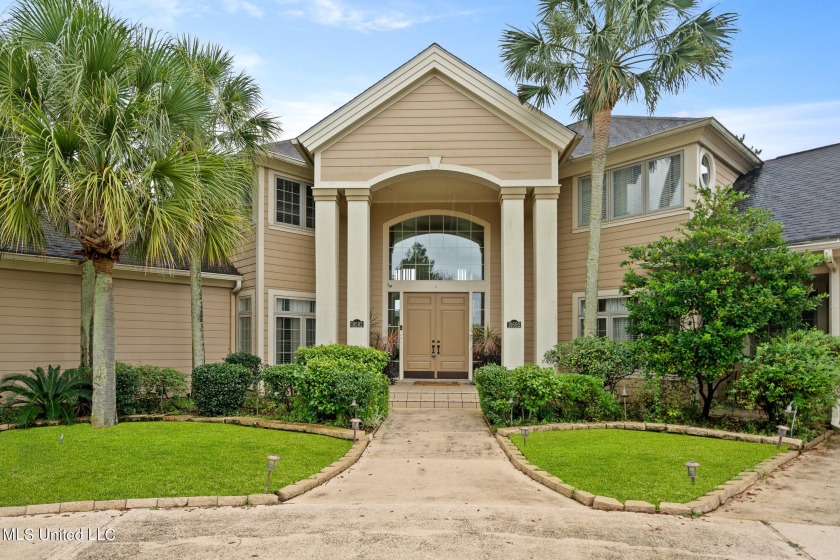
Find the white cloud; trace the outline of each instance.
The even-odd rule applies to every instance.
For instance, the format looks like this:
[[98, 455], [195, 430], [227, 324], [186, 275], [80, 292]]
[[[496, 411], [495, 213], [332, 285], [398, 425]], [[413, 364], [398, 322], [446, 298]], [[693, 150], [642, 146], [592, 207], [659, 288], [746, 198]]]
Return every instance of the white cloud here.
[[722, 108], [705, 111], [701, 116], [713, 115], [735, 135], [746, 134], [744, 144], [762, 149], [760, 157], [765, 160], [791, 153], [840, 142], [840, 99], [819, 102], [734, 108]]
[[237, 13], [244, 12], [254, 18], [261, 18], [263, 15], [263, 11], [257, 6], [249, 1], [241, 0], [224, 0], [225, 9], [230, 13], [239, 14]]
[[296, 137], [314, 125], [351, 99], [355, 94], [341, 91], [332, 91], [310, 96], [306, 101], [280, 98], [268, 99], [267, 106], [271, 112], [279, 117], [283, 129], [282, 138], [287, 139]]
[[432, 15], [428, 14], [424, 15], [418, 7], [409, 12], [398, 9], [382, 6], [375, 9], [364, 9], [356, 7], [344, 0], [281, 0], [282, 4], [296, 6], [286, 12], [288, 16], [306, 18], [323, 25], [350, 29], [365, 33], [380, 31], [390, 31], [403, 29], [416, 25], [432, 21], [465, 16], [473, 12], [467, 10], [443, 12]]

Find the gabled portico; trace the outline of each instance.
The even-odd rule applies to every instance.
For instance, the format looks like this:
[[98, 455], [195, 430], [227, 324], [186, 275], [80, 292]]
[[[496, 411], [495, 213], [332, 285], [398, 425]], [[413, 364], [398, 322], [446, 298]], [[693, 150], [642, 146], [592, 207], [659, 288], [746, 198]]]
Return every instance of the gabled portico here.
[[[477, 320], [489, 323], [501, 331], [503, 365], [515, 366], [542, 356], [557, 341], [557, 231], [558, 163], [577, 141], [575, 134], [546, 115], [520, 104], [516, 96], [434, 44], [297, 139], [297, 148], [314, 165], [317, 343], [369, 344], [372, 320], [379, 318], [381, 328], [400, 329], [402, 371], [435, 378], [471, 375], [469, 329]], [[409, 342], [417, 359], [406, 360]], [[401, 313], [410, 304], [411, 318]]]

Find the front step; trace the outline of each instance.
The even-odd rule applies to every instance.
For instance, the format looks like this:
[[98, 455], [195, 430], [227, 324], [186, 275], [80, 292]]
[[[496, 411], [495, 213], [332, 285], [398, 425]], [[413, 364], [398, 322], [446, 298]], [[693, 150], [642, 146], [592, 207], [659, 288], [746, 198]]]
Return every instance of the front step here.
[[439, 391], [401, 391], [397, 388], [390, 393], [390, 406], [395, 409], [416, 408], [440, 408], [475, 409], [479, 408], [478, 396], [473, 386], [465, 386], [464, 390], [454, 391], [450, 390], [445, 392]]

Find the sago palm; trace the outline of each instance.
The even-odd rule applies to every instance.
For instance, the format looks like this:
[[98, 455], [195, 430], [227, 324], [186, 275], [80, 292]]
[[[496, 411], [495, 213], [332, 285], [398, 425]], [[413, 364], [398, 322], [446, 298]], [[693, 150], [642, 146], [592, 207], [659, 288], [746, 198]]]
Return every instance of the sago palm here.
[[17, 374], [6, 377], [0, 385], [0, 394], [7, 392], [12, 395], [7, 404], [15, 410], [19, 422], [25, 425], [40, 418], [48, 420], [60, 420], [71, 423], [75, 416], [75, 410], [81, 398], [91, 399], [90, 381], [73, 374], [69, 369], [62, 372], [60, 367], [49, 365], [46, 371], [41, 367], [31, 370], [31, 374]]
[[95, 426], [115, 425], [115, 333], [112, 270], [130, 244], [150, 262], [167, 265], [188, 246], [189, 239], [182, 233], [194, 222], [199, 190], [198, 173], [201, 154], [184, 149], [184, 139], [193, 136], [210, 115], [206, 102], [192, 89], [185, 70], [164, 40], [149, 31], [116, 18], [93, 0], [31, 0], [14, 5], [0, 29], [0, 240], [0, 245], [43, 247], [45, 222], [79, 240], [82, 258], [94, 262], [95, 276], [92, 347], [93, 389], [91, 423]]
[[584, 336], [597, 334], [597, 306], [604, 174], [612, 111], [618, 103], [642, 99], [652, 114], [662, 94], [676, 94], [697, 78], [717, 83], [731, 60], [731, 41], [736, 31], [737, 15], [732, 13], [713, 14], [711, 9], [699, 10], [699, 0], [540, 0], [538, 20], [530, 31], [511, 28], [504, 31], [501, 40], [501, 54], [508, 75], [517, 81], [519, 99], [540, 108], [551, 104], [562, 96], [578, 92], [572, 110], [573, 115], [588, 122], [593, 131], [589, 227], [590, 231], [587, 257], [584, 328]]
[[261, 108], [261, 96], [259, 88], [251, 77], [235, 70], [233, 56], [217, 45], [199, 43], [195, 38], [183, 37], [172, 46], [189, 71], [194, 89], [205, 97], [211, 109], [211, 117], [194, 140], [196, 148], [205, 152], [213, 161], [213, 165], [206, 165], [202, 168], [199, 207], [195, 222], [187, 233], [190, 240], [187, 258], [189, 263], [191, 283], [192, 364], [194, 368], [205, 363], [205, 354], [201, 273], [202, 262], [213, 264], [225, 261], [240, 248], [250, 229], [250, 201], [254, 183], [255, 158], [262, 154], [262, 146], [280, 132], [279, 122]]

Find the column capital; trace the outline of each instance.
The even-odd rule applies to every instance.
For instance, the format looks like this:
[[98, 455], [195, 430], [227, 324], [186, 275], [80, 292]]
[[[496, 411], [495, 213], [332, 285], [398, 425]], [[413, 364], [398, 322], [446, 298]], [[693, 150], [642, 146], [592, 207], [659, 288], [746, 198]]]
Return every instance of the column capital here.
[[559, 185], [550, 187], [542, 186], [534, 187], [533, 194], [534, 200], [557, 200], [559, 197], [561, 187]]
[[317, 202], [337, 202], [339, 197], [339, 193], [338, 189], [330, 188], [313, 188], [313, 199]]
[[499, 199], [502, 203], [506, 200], [524, 200], [527, 194], [527, 187], [500, 187], [499, 194]]
[[349, 202], [365, 202], [370, 203], [372, 196], [370, 188], [362, 188], [358, 189], [345, 189], [345, 199]]

